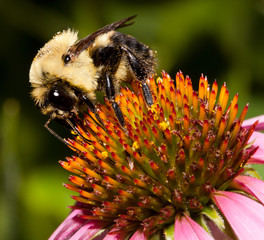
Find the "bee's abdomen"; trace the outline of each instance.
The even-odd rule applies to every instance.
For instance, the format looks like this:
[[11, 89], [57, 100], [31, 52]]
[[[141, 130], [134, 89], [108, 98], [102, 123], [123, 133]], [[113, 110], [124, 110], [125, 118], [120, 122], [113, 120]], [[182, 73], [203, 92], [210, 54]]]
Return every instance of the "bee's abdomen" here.
[[[98, 39], [98, 44], [93, 45], [89, 50], [90, 55], [93, 61], [94, 66], [99, 69], [101, 78], [99, 81], [105, 78], [105, 74], [109, 74], [115, 77], [118, 82], [124, 80], [128, 81], [134, 78], [138, 79], [140, 82], [145, 80], [154, 73], [156, 62], [153, 50], [152, 50], [147, 46], [140, 42], [135, 38], [131, 36], [118, 32], [114, 32], [114, 31], [101, 36], [100, 41]], [[99, 87], [104, 85], [103, 81]]]
[[115, 32], [111, 37], [114, 44], [114, 45], [125, 46], [132, 52], [140, 59], [151, 62], [152, 61], [156, 60], [155, 59], [153, 52], [149, 47], [144, 44], [140, 42], [135, 38], [129, 35], [125, 35], [125, 34], [119, 32]]
[[142, 80], [154, 73], [156, 62], [154, 51], [150, 48], [144, 44], [140, 42], [135, 38], [129, 35], [125, 35], [125, 34], [119, 32], [115, 32], [111, 37], [113, 44], [116, 45], [120, 46], [121, 49], [125, 50], [126, 54], [130, 54], [130, 58], [128, 58], [128, 62], [129, 61], [132, 68], [132, 70], [136, 76], [140, 80]]

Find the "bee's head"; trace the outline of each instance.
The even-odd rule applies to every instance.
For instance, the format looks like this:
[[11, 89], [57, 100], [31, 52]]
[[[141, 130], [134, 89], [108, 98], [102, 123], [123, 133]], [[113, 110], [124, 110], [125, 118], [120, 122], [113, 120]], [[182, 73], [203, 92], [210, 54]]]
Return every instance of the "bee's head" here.
[[52, 118], [63, 118], [72, 116], [73, 113], [76, 113], [76, 109], [78, 109], [80, 103], [78, 97], [75, 90], [66, 84], [61, 81], [63, 80], [58, 80], [46, 86], [40, 86], [33, 88], [32, 95], [35, 101], [36, 105], [41, 111], [44, 115], [48, 115]]
[[96, 74], [92, 66], [91, 58], [87, 54], [89, 53], [85, 51], [81, 54], [74, 61], [68, 62], [65, 61], [65, 55], [68, 51], [77, 41], [77, 34], [75, 31], [67, 30], [58, 34], [41, 48], [32, 63], [29, 76], [31, 85], [33, 88], [31, 94], [37, 106], [43, 114], [48, 115], [52, 118], [56, 118], [69, 117], [72, 113], [74, 109], [78, 109], [79, 100], [75, 90], [87, 93], [91, 99], [93, 97], [93, 93], [97, 86], [97, 82], [92, 80]]

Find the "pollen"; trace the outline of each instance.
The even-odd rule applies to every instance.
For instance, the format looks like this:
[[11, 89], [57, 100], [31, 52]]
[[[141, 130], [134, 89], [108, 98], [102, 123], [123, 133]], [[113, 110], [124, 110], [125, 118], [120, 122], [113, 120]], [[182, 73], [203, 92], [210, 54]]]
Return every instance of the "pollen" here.
[[150, 111], [154, 114], [158, 113], [157, 112], [156, 107], [154, 104], [150, 107]]
[[132, 148], [136, 150], [140, 148], [140, 147], [137, 141], [134, 141], [132, 145]]
[[106, 159], [109, 155], [107, 151], [103, 151], [102, 154], [103, 159]]
[[90, 152], [94, 151], [94, 149], [95, 149], [93, 145], [88, 145], [88, 148]]
[[168, 127], [168, 123], [164, 121], [160, 123], [159, 122], [159, 126], [164, 132]]
[[159, 77], [156, 79], [156, 83], [159, 84], [157, 83], [162, 83], [163, 82], [163, 78]]

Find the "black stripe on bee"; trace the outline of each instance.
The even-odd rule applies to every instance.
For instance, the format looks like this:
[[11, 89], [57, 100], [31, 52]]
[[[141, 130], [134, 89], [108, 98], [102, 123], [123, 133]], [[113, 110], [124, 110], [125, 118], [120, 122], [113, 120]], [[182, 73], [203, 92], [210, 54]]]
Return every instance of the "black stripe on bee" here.
[[111, 72], [115, 71], [120, 59], [122, 53], [120, 48], [115, 46], [107, 46], [105, 47], [99, 47], [94, 50], [91, 55], [95, 67], [104, 66], [108, 66], [110, 69], [111, 67]]
[[129, 35], [124, 34], [120, 32], [116, 32], [112, 35], [111, 40], [112, 40], [114, 45], [123, 46], [125, 46], [134, 51], [140, 53], [149, 53], [149, 49], [147, 46], [140, 42], [135, 38]]

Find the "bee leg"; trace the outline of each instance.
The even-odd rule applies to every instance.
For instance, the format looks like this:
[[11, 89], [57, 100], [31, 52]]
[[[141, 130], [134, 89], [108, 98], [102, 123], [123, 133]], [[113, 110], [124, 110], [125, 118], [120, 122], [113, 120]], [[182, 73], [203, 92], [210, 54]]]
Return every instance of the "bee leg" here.
[[52, 119], [47, 119], [49, 120], [45, 123], [44, 127], [54, 136], [59, 140], [71, 148], [75, 149], [77, 151], [79, 150], [73, 146], [67, 141], [63, 138], [61, 137], [54, 131], [49, 127], [49, 124]]
[[146, 82], [148, 76], [148, 72], [147, 70], [137, 57], [133, 54], [131, 50], [126, 47], [125, 48], [123, 45], [122, 50], [126, 52], [127, 57], [131, 67], [135, 75], [140, 82], [141, 80], [141, 86], [144, 98], [148, 106], [150, 106], [153, 104], [153, 100], [150, 89]]
[[87, 96], [83, 95], [81, 95], [81, 97], [82, 101], [86, 104], [91, 112], [95, 114], [96, 118], [102, 126], [104, 125], [102, 120], [99, 116], [97, 112], [96, 107], [93, 103]]
[[[65, 117], [63, 118], [58, 118], [52, 119], [64, 127], [71, 131], [72, 131], [80, 137], [86, 142], [91, 145], [92, 141], [88, 139], [83, 136], [82, 135], [76, 126], [75, 126], [73, 117], [69, 118]], [[51, 120], [50, 118], [45, 124], [44, 127], [53, 135], [60, 140], [65, 143], [67, 141], [63, 139], [55, 132], [48, 126]], [[69, 145], [68, 143], [67, 145]]]
[[144, 98], [148, 106], [154, 105], [153, 104], [153, 100], [149, 87], [146, 82], [147, 81], [143, 81], [142, 86], [142, 90]]
[[93, 143], [92, 142], [92, 141], [84, 137], [78, 129], [71, 120], [70, 118], [65, 118], [65, 121], [75, 133], [76, 134], [82, 139], [89, 144]]
[[88, 106], [89, 110], [95, 114], [96, 114], [96, 108], [92, 101], [86, 96], [85, 95], [81, 95], [81, 98], [84, 103]]
[[108, 100], [112, 103], [112, 107], [115, 112], [115, 114], [121, 126], [124, 127], [125, 125], [125, 123], [123, 115], [118, 105], [115, 101], [115, 91], [113, 83], [111, 78], [109, 74], [107, 72], [106, 74], [106, 79], [105, 77], [106, 85], [106, 96]]

